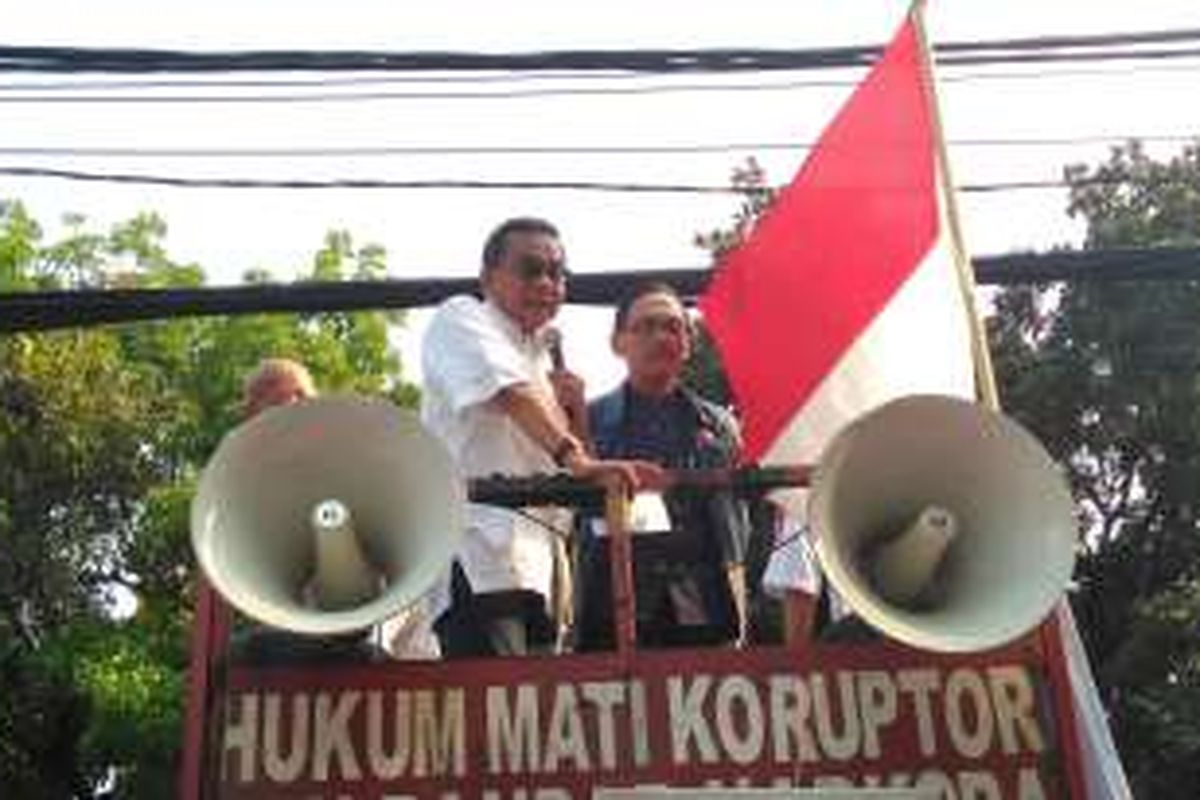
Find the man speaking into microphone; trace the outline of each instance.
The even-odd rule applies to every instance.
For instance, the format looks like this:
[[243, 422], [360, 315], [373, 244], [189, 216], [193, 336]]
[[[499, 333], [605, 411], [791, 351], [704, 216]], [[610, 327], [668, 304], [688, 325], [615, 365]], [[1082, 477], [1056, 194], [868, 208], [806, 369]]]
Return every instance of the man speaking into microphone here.
[[[557, 332], [549, 326], [566, 296], [565, 252], [556, 228], [546, 220], [526, 217], [509, 219], [495, 229], [485, 241], [480, 278], [483, 300], [464, 295], [449, 298], [437, 310], [422, 341], [422, 420], [444, 442], [466, 479], [500, 474], [517, 477], [562, 470], [607, 487], [629, 490], [663, 482], [662, 469], [648, 462], [595, 459], [587, 445], [583, 382], [564, 368]], [[553, 608], [565, 606], [555, 596], [557, 536], [568, 534], [570, 512], [554, 508], [512, 510], [473, 504], [469, 507], [467, 528], [450, 569], [429, 597], [442, 654], [448, 658], [547, 652], [559, 637]]]

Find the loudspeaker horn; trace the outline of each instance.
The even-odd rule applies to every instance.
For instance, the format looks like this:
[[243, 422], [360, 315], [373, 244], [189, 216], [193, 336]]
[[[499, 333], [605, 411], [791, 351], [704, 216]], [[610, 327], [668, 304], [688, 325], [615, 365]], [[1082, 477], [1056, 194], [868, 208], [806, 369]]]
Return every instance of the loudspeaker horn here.
[[1072, 499], [1063, 475], [1035, 437], [1009, 418], [963, 400], [919, 394], [895, 400], [851, 423], [825, 449], [814, 476], [807, 510], [821, 564], [833, 586], [860, 617], [890, 637], [922, 649], [951, 652], [979, 651], [1002, 645], [1029, 631], [1045, 618], [1066, 589], [1073, 570], [1077, 533]]
[[275, 627], [313, 636], [366, 629], [417, 602], [448, 565], [465, 521], [466, 486], [441, 443], [423, 428], [415, 414], [383, 401], [351, 396], [332, 396], [266, 410], [228, 433], [202, 473], [191, 508], [191, 535], [198, 561], [216, 590], [245, 615]]

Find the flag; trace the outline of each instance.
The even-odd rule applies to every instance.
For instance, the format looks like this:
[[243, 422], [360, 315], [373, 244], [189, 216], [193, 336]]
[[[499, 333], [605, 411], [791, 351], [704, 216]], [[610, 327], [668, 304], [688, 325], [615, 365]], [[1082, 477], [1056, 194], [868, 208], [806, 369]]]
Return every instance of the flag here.
[[[894, 398], [917, 392], [975, 397], [975, 376], [991, 381], [985, 346], [973, 347], [969, 276], [958, 265], [966, 263], [951, 229], [952, 198], [947, 197], [933, 92], [916, 14], [912, 14], [825, 131], [800, 170], [740, 246], [725, 257], [698, 305], [720, 353], [743, 418], [746, 461], [816, 464], [825, 445], [847, 423]], [[1056, 631], [1064, 646], [1073, 714], [1080, 736], [1085, 796], [1091, 800], [1124, 800], [1131, 796], [1068, 605], [1059, 604]], [[783, 581], [811, 592], [811, 574]], [[810, 569], [793, 553], [783, 571]], [[995, 406], [994, 388], [983, 382], [981, 394]], [[795, 492], [783, 502], [803, 515]], [[982, 361], [977, 373], [972, 353]]]
[[825, 444], [846, 423], [897, 396], [925, 392], [974, 397], [970, 313], [958, 282], [939, 170], [937, 131], [920, 34], [910, 17], [827, 128], [790, 185], [783, 189], [743, 242], [722, 261], [699, 306], [720, 353], [743, 418], [746, 460], [767, 463], [816, 463]]

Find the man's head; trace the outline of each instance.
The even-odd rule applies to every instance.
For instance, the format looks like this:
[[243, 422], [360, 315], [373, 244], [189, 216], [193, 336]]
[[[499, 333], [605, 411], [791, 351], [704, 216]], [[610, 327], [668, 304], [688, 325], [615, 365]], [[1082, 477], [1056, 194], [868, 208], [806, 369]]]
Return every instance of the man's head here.
[[550, 223], [539, 218], [524, 217], [507, 220], [492, 232], [485, 243], [481, 279], [484, 294], [524, 331], [530, 334], [554, 318], [565, 297], [566, 264], [564, 251], [557, 229]]
[[626, 361], [630, 383], [640, 392], [655, 394], [665, 393], [674, 389], [691, 352], [691, 337], [690, 322], [680, 297], [670, 285], [659, 282], [637, 284], [617, 305], [611, 342], [614, 352]]
[[247, 375], [243, 384], [243, 413], [246, 418], [252, 417], [269, 407], [290, 404], [317, 395], [312, 377], [303, 365], [293, 360], [282, 358], [269, 358], [261, 361], [255, 370]]

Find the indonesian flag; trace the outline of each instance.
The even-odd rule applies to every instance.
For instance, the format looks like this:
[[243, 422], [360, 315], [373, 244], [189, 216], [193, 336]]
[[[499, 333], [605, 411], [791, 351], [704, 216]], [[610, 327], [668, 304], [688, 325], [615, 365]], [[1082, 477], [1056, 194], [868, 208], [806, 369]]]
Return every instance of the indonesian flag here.
[[963, 300], [946, 220], [932, 97], [920, 38], [911, 17], [821, 136], [804, 165], [742, 244], [723, 260], [699, 305], [720, 352], [744, 421], [745, 459], [765, 463], [816, 463], [823, 447], [844, 424], [898, 396], [920, 392], [974, 397], [969, 310]]
[[[961, 275], [947, 213], [952, 198], [945, 197], [933, 92], [915, 16], [910, 16], [867, 76], [827, 128], [802, 168], [741, 245], [724, 259], [699, 305], [717, 345], [742, 413], [747, 461], [816, 464], [825, 446], [844, 425], [892, 399], [917, 392], [975, 397], [969, 276]], [[1072, 710], [1078, 730], [1086, 798], [1090, 800], [1126, 800], [1130, 793], [1068, 605], [1059, 603], [1059, 627], [1068, 666]], [[796, 512], [797, 493], [779, 498]]]

